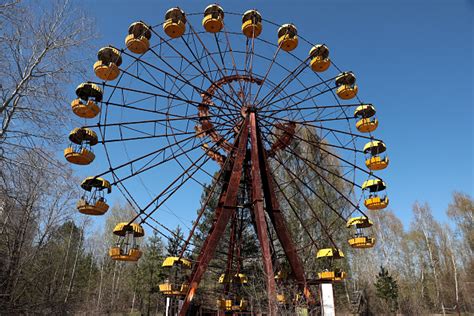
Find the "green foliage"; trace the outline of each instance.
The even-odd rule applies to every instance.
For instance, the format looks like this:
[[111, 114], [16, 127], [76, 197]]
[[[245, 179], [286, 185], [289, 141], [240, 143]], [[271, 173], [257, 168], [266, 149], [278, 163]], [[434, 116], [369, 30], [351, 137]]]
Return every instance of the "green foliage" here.
[[164, 272], [161, 266], [163, 262], [165, 253], [165, 248], [161, 239], [155, 231], [152, 236], [148, 238], [147, 244], [142, 247], [144, 254], [140, 261], [135, 273], [132, 272], [131, 279], [131, 286], [139, 299], [143, 305], [140, 309], [148, 314], [153, 310], [157, 308], [161, 310], [164, 309], [164, 298], [159, 291], [158, 285], [164, 280], [165, 276]]
[[395, 312], [398, 308], [398, 285], [396, 280], [389, 274], [388, 270], [381, 266], [380, 267], [380, 271], [377, 276], [374, 284], [376, 291], [376, 295], [380, 298], [386, 302], [390, 309], [390, 311]]
[[168, 241], [166, 249], [167, 251], [167, 255], [170, 256], [179, 256], [182, 248], [184, 235], [183, 235], [181, 227], [178, 225], [174, 231], [171, 238]]

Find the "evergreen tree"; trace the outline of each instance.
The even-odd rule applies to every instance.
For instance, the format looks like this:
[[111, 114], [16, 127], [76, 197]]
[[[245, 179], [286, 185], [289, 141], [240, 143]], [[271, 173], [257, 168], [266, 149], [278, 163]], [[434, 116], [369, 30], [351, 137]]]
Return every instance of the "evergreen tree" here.
[[389, 307], [391, 312], [395, 312], [398, 308], [398, 288], [397, 281], [389, 274], [388, 270], [381, 266], [380, 267], [380, 271], [377, 276], [374, 284], [376, 291], [376, 295], [380, 298], [385, 301], [385, 302]]
[[164, 280], [165, 276], [163, 272], [162, 265], [164, 259], [165, 251], [163, 243], [155, 231], [152, 236], [149, 237], [146, 244], [142, 247], [144, 254], [139, 263], [136, 273], [132, 279], [132, 287], [136, 293], [137, 309], [148, 315], [154, 310], [164, 310], [165, 297], [159, 292], [159, 285]]
[[174, 229], [173, 235], [168, 241], [166, 249], [167, 251], [168, 256], [179, 256], [180, 254], [183, 242], [183, 235], [181, 227], [178, 225], [175, 230]]

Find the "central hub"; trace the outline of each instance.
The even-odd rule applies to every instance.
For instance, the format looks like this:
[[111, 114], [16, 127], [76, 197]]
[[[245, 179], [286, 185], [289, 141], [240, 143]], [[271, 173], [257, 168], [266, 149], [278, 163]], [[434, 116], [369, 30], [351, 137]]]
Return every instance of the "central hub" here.
[[248, 114], [253, 112], [254, 113], [258, 112], [257, 111], [257, 107], [254, 105], [250, 106], [246, 105], [243, 105], [241, 108], [241, 114], [243, 118], [247, 117]]
[[[226, 76], [212, 83], [210, 87], [201, 94], [202, 100], [198, 107], [198, 121], [195, 127], [196, 137], [202, 138], [207, 136], [215, 145], [211, 146], [206, 143], [203, 144], [203, 148], [208, 156], [220, 164], [224, 162], [227, 154], [231, 153], [234, 148], [233, 142], [231, 138], [236, 136], [240, 130], [245, 118], [251, 113], [256, 113], [258, 108], [256, 104], [249, 102], [250, 97], [243, 92], [252, 90], [245, 84], [256, 84], [261, 87], [263, 80], [249, 75], [233, 75]], [[268, 128], [274, 131], [276, 136], [267, 153], [269, 156], [273, 156], [276, 152], [287, 146], [292, 139], [294, 134], [296, 125], [292, 122], [287, 122], [283, 123], [275, 123]], [[233, 82], [238, 82], [240, 87], [239, 91], [235, 91], [236, 85], [232, 85]], [[237, 96], [237, 100], [233, 99]]]
[[[217, 128], [233, 124], [232, 129], [236, 130], [241, 123], [241, 119], [235, 117], [236, 102], [232, 99], [232, 103], [226, 101], [232, 98], [236, 93], [231, 84], [239, 81], [241, 86], [247, 83], [254, 83], [261, 85], [263, 80], [247, 75], [232, 75], [223, 77], [212, 84], [205, 92], [201, 94], [202, 101], [198, 108], [198, 113], [199, 121], [196, 125], [196, 137], [202, 137], [207, 136], [223, 150], [228, 153], [232, 150], [232, 144], [216, 130]], [[254, 106], [243, 105], [240, 109], [241, 116], [245, 118], [250, 111], [254, 111]], [[243, 104], [246, 99], [242, 89], [241, 89], [238, 95]], [[223, 88], [228, 85], [230, 88]]]

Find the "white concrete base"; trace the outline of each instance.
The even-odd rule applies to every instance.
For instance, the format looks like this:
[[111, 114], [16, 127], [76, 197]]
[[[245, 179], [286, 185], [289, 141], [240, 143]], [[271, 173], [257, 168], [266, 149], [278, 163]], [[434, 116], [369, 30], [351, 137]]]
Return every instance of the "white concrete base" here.
[[335, 316], [335, 307], [334, 300], [333, 287], [331, 283], [322, 283], [321, 285], [320, 283], [321, 303], [321, 315], [324, 316]]

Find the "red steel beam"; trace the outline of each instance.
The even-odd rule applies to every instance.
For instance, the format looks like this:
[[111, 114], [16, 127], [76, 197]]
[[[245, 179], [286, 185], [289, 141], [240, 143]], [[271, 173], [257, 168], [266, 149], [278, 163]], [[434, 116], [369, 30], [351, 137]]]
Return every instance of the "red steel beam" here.
[[257, 127], [258, 143], [261, 153], [260, 157], [261, 161], [262, 171], [263, 188], [266, 205], [266, 210], [273, 225], [279, 240], [283, 248], [297, 283], [309, 304], [315, 304], [315, 297], [308, 286], [306, 281], [304, 269], [289, 231], [283, 214], [280, 209], [279, 203], [277, 199], [273, 182], [273, 177], [271, 172], [263, 145], [259, 128]]
[[212, 257], [213, 257], [218, 244], [224, 233], [226, 227], [230, 219], [234, 213], [237, 205], [237, 197], [241, 179], [244, 159], [245, 159], [248, 140], [248, 132], [249, 118], [247, 117], [243, 124], [241, 133], [238, 139], [237, 149], [236, 155], [234, 160], [231, 164], [232, 168], [227, 188], [227, 190], [223, 189], [219, 200], [219, 204], [216, 210], [216, 219], [204, 243], [197, 261], [190, 278], [190, 286], [179, 314], [181, 316], [185, 316], [195, 293]]
[[276, 315], [276, 287], [272, 261], [266, 221], [263, 202], [264, 202], [262, 187], [262, 177], [260, 165], [262, 152], [258, 145], [257, 126], [255, 112], [250, 112], [250, 130], [251, 150], [250, 154], [251, 164], [252, 202], [252, 209], [254, 214], [257, 231], [257, 235], [260, 242], [262, 253], [264, 269], [267, 279], [267, 283], [268, 307], [269, 305], [268, 314], [272, 316]]

